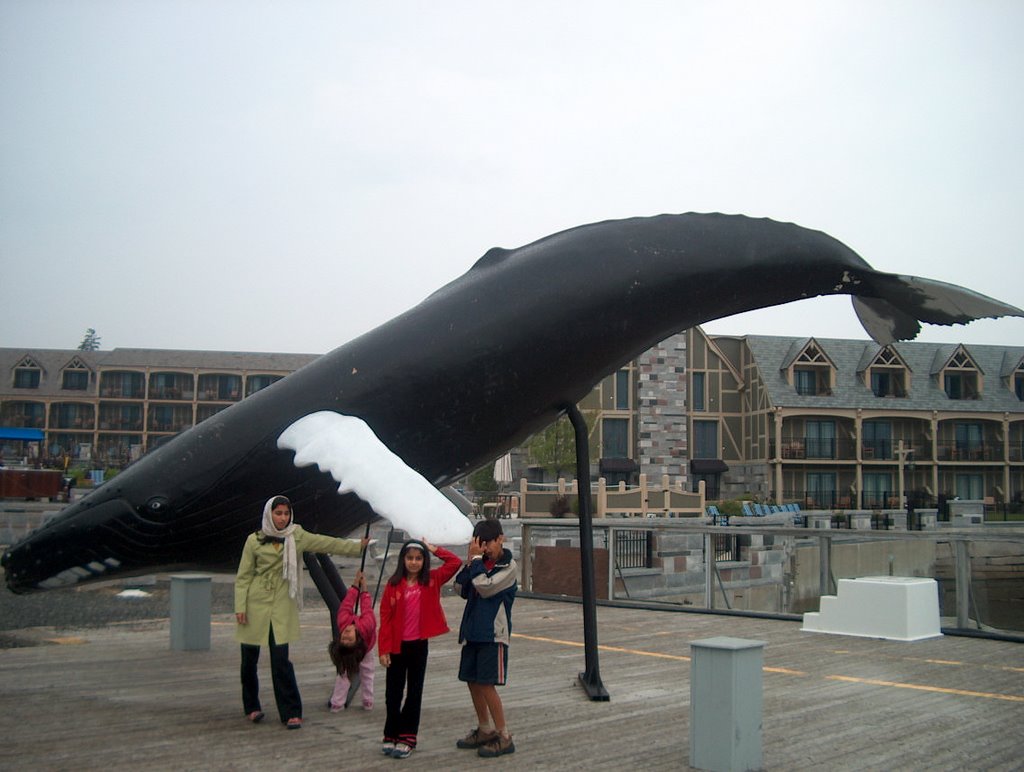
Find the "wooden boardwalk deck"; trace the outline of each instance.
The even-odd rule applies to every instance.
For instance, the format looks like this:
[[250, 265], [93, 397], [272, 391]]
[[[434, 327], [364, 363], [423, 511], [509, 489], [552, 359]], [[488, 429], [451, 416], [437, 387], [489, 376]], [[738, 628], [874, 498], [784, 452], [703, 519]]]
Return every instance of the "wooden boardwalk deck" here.
[[[472, 769], [488, 764], [507, 769], [686, 769], [689, 756], [689, 641], [722, 635], [765, 641], [763, 749], [765, 768], [781, 770], [1019, 770], [1024, 762], [1024, 645], [987, 640], [947, 637], [913, 644], [805, 633], [793, 622], [603, 607], [598, 610], [601, 676], [611, 701], [590, 702], [575, 681], [584, 664], [581, 606], [521, 597], [516, 604], [509, 684], [502, 692], [518, 751], [489, 762], [453, 745], [475, 723], [467, 691], [455, 678], [458, 653], [454, 634], [432, 642], [419, 749], [406, 761], [384, 758], [377, 749], [383, 722], [383, 673], [378, 673], [378, 708], [330, 714], [325, 706], [334, 678], [324, 650], [330, 632], [323, 609], [303, 611], [304, 639], [291, 647], [306, 707], [306, 727], [289, 733], [276, 720], [265, 655], [261, 671], [266, 722], [251, 726], [241, 716], [237, 652], [229, 615], [214, 615], [212, 649], [198, 652], [170, 651], [168, 619], [85, 631], [23, 630], [48, 644], [0, 651], [0, 770], [149, 770]], [[461, 601], [444, 599], [450, 622], [459, 619]]]

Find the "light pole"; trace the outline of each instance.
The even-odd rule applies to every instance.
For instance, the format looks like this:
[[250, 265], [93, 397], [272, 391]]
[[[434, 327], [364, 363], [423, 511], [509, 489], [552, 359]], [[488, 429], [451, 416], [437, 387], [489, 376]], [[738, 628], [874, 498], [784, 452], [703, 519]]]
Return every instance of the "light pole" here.
[[898, 488], [900, 500], [900, 509], [907, 512], [907, 500], [905, 492], [904, 467], [907, 457], [913, 455], [913, 448], [905, 448], [903, 439], [899, 440], [896, 452], [898, 457]]

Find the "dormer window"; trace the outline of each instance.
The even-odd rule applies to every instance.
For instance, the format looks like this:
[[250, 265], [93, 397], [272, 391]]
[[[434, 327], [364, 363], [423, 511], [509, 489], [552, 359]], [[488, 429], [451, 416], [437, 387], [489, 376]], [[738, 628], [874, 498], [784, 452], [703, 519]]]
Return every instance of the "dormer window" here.
[[20, 389], [38, 389], [40, 385], [42, 368], [38, 364], [33, 358], [26, 356], [17, 364], [14, 370], [13, 387]]
[[909, 368], [895, 349], [890, 346], [883, 346], [869, 364], [869, 385], [874, 396], [879, 397], [902, 398], [907, 397]]
[[878, 397], [896, 397], [901, 398], [906, 397], [906, 390], [902, 371], [896, 371], [876, 370], [871, 372], [871, 385], [872, 393]]
[[1024, 401], [1024, 373], [1019, 372], [1014, 375], [1014, 383], [1015, 393], [1019, 401]]
[[961, 345], [949, 359], [942, 371], [942, 380], [943, 388], [948, 398], [954, 400], [963, 400], [978, 399], [981, 394], [981, 372], [966, 350]]
[[67, 390], [83, 391], [88, 389], [90, 373], [89, 368], [76, 356], [71, 362], [67, 364], [62, 372], [62, 389]]
[[792, 383], [798, 395], [805, 396], [831, 396], [833, 377], [835, 367], [815, 341], [812, 339], [800, 352], [792, 362]]

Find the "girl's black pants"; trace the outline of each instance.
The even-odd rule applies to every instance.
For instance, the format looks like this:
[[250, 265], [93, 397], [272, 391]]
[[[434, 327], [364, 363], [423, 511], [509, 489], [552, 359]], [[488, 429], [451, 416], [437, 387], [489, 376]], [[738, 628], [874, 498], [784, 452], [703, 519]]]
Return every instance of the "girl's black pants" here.
[[[427, 638], [413, 641], [402, 641], [400, 654], [391, 654], [391, 664], [386, 673], [386, 708], [387, 714], [383, 738], [385, 742], [402, 742], [412, 747], [416, 746], [428, 652], [428, 643]], [[403, 692], [405, 692], [405, 700], [403, 705]]]

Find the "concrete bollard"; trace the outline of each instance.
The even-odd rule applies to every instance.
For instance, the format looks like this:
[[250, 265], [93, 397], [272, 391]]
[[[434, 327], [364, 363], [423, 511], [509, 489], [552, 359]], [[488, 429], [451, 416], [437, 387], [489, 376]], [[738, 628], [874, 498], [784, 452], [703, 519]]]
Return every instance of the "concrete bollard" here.
[[691, 642], [690, 767], [718, 772], [736, 772], [762, 769], [763, 642], [729, 637], [716, 637]]
[[171, 575], [170, 606], [171, 630], [171, 650], [209, 650], [211, 641], [211, 576], [198, 574]]

